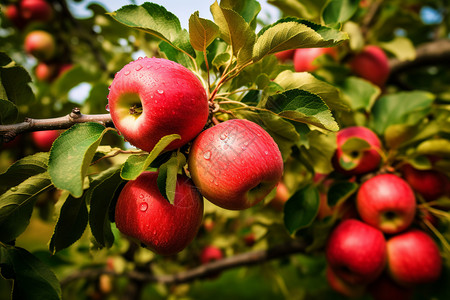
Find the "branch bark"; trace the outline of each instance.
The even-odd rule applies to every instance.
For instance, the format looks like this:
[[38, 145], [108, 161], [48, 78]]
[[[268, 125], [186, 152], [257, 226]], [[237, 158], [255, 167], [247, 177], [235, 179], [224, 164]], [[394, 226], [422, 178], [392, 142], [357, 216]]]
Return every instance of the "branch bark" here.
[[75, 108], [67, 115], [62, 117], [46, 119], [38, 119], [26, 118], [24, 122], [15, 124], [5, 125], [0, 125], [0, 136], [4, 136], [4, 142], [7, 142], [13, 139], [18, 135], [24, 133], [34, 131], [64, 129], [69, 128], [77, 123], [96, 122], [106, 126], [113, 126], [113, 123], [110, 114], [87, 115], [81, 113], [79, 108]]
[[248, 252], [229, 257], [202, 265], [189, 270], [173, 274], [163, 275], [153, 275], [149, 273], [134, 271], [119, 274], [107, 269], [85, 269], [71, 275], [61, 280], [61, 285], [63, 286], [80, 279], [94, 279], [103, 274], [119, 277], [126, 277], [134, 281], [148, 283], [178, 284], [190, 282], [196, 279], [204, 278], [226, 270], [243, 266], [249, 266], [259, 264], [268, 261], [297, 253], [301, 253], [305, 251], [307, 245], [297, 240], [294, 240], [289, 243], [277, 246], [270, 249]]

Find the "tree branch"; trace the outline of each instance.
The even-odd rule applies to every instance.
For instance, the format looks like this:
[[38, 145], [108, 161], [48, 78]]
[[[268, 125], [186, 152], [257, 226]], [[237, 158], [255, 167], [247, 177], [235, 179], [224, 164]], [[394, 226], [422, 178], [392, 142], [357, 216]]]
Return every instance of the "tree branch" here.
[[134, 271], [119, 274], [106, 269], [85, 269], [71, 275], [61, 280], [61, 285], [63, 286], [79, 279], [94, 279], [103, 274], [107, 274], [113, 276], [120, 277], [124, 276], [135, 281], [148, 283], [153, 282], [168, 284], [177, 284], [190, 282], [196, 279], [205, 278], [226, 270], [243, 266], [257, 265], [263, 262], [283, 257], [292, 254], [304, 252], [306, 248], [306, 243], [295, 240], [289, 243], [265, 250], [254, 251], [240, 254], [215, 261], [199, 266], [189, 270], [173, 274], [163, 275], [153, 275], [149, 273]]
[[62, 129], [66, 129], [77, 123], [94, 122], [99, 123], [105, 126], [113, 126], [112, 120], [110, 114], [86, 115], [81, 113], [79, 108], [75, 108], [67, 115], [62, 117], [46, 119], [36, 119], [26, 118], [24, 122], [15, 124], [5, 125], [0, 125], [0, 136], [4, 136], [4, 142], [7, 142], [13, 139], [18, 135], [24, 133], [34, 131], [49, 130]]

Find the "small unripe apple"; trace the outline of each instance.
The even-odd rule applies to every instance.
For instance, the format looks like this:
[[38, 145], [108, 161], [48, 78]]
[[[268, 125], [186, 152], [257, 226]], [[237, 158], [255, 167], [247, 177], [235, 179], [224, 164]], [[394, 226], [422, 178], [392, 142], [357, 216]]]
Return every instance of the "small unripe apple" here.
[[326, 278], [329, 285], [332, 289], [340, 294], [345, 296], [349, 298], [358, 298], [362, 296], [365, 292], [365, 285], [359, 284], [352, 284], [347, 282], [341, 278], [337, 275], [335, 273], [331, 267], [327, 265], [326, 272]]
[[36, 30], [29, 33], [25, 38], [24, 46], [27, 53], [28, 53], [40, 60], [46, 61], [52, 58], [55, 54], [56, 50], [56, 46], [55, 41], [52, 35], [46, 31], [40, 30]]
[[437, 280], [440, 276], [442, 268], [442, 260], [438, 246], [430, 236], [424, 232], [416, 229], [411, 230], [394, 236], [387, 241], [388, 263], [388, 269], [391, 276], [398, 283], [411, 286], [413, 285], [432, 282]]
[[190, 179], [183, 175], [178, 175], [177, 179], [175, 195], [173, 204], [164, 198], [158, 189], [157, 182], [158, 172], [144, 172], [137, 179], [127, 182], [120, 194], [115, 209], [115, 219], [116, 225], [120, 232], [132, 238], [136, 239], [156, 253], [163, 255], [169, 255], [177, 253], [184, 249], [195, 237], [201, 225], [203, 216], [203, 200], [200, 194]]
[[[381, 161], [381, 157], [380, 153], [381, 149], [381, 142], [376, 134], [368, 128], [361, 126], [353, 126], [344, 128], [338, 131], [337, 136], [337, 148], [332, 159], [332, 163], [335, 170], [340, 173], [347, 175], [361, 175], [376, 170], [379, 166]], [[358, 138], [363, 140], [369, 144], [371, 148], [364, 148], [362, 149], [356, 148], [352, 151], [346, 150], [343, 149], [344, 145], [353, 138]]]
[[46, 130], [42, 131], [35, 131], [31, 133], [32, 139], [37, 148], [41, 151], [49, 151], [53, 143], [60, 134], [60, 130]]
[[20, 3], [20, 11], [24, 19], [30, 21], [36, 21], [47, 22], [51, 20], [53, 16], [53, 10], [49, 3], [44, 0], [22, 0]]
[[356, 202], [358, 211], [361, 217], [364, 221], [386, 233], [392, 234], [400, 232], [408, 228], [411, 224], [414, 218], [416, 211], [416, 201], [414, 193], [408, 183], [401, 178], [393, 174], [381, 174], [373, 177], [363, 183], [358, 190]]
[[332, 232], [329, 237], [326, 248], [326, 258], [329, 265], [338, 276], [350, 284], [366, 284], [373, 281], [380, 275], [384, 268], [386, 263], [386, 242], [383, 233], [374, 227], [355, 219], [347, 219], [339, 224]]
[[390, 70], [388, 59], [385, 53], [380, 47], [373, 45], [368, 45], [360, 52], [356, 54], [350, 62], [350, 67], [353, 72], [359, 76], [383, 88], [389, 76]]
[[283, 161], [278, 146], [270, 135], [260, 126], [253, 122], [243, 119], [232, 119], [214, 126], [204, 131], [195, 139], [191, 148], [188, 161], [190, 174], [195, 184], [206, 199], [220, 207], [233, 210], [242, 210], [253, 206], [260, 202], [272, 189], [276, 187], [281, 178], [283, 171]]
[[173, 134], [179, 134], [182, 138], [171, 142], [165, 150], [171, 150], [181, 147], [198, 135], [205, 125], [209, 114], [209, 106], [205, 90], [201, 82], [190, 70], [179, 64], [169, 60], [160, 58], [143, 58], [132, 62], [125, 66], [116, 75], [110, 87], [108, 98], [109, 108], [114, 125], [127, 141], [140, 149], [150, 152], [162, 137]]
[[313, 62], [320, 56], [324, 55], [328, 55], [337, 60], [337, 50], [334, 48], [300, 48], [295, 50], [293, 61], [294, 61], [294, 67], [296, 72], [311, 72], [320, 67]]
[[450, 182], [446, 175], [437, 171], [433, 170], [422, 170], [416, 169], [408, 164], [402, 167], [402, 173], [404, 178], [417, 193], [423, 196], [426, 201], [430, 201], [435, 200], [446, 194], [446, 186], [450, 184]]
[[200, 259], [201, 263], [204, 264], [214, 261], [219, 260], [223, 258], [223, 254], [222, 250], [215, 246], [211, 245], [203, 248], [202, 252], [201, 250]]
[[288, 49], [290, 50], [286, 50], [278, 52], [274, 54], [280, 62], [284, 62], [290, 60], [292, 60], [295, 52], [295, 49]]

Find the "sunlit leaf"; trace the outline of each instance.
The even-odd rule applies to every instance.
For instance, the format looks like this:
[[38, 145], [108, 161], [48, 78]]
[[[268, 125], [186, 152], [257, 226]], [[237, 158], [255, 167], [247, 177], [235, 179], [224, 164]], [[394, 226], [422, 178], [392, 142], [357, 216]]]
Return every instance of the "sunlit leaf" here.
[[205, 52], [207, 47], [219, 36], [219, 27], [213, 22], [209, 20], [205, 19], [199, 17], [199, 13], [197, 10], [189, 19], [189, 30], [190, 40], [192, 47], [196, 50]]
[[165, 199], [169, 201], [172, 205], [174, 203], [175, 193], [177, 178], [178, 170], [186, 164], [186, 158], [181, 152], [176, 152], [170, 159], [159, 168], [157, 183], [158, 188]]
[[358, 8], [359, 2], [361, 0], [331, 0], [325, 7], [322, 14], [323, 19], [325, 24], [329, 24], [342, 23], [346, 21], [352, 17], [355, 13]]
[[284, 222], [287, 229], [290, 234], [293, 234], [297, 231], [303, 228], [309, 227], [316, 217], [318, 213], [320, 201], [319, 197], [319, 193], [315, 187], [310, 186], [296, 192], [284, 205]]
[[348, 102], [353, 110], [363, 110], [369, 112], [373, 106], [375, 102], [381, 93], [381, 91], [379, 87], [363, 79], [356, 77], [351, 76], [346, 78], [343, 82], [341, 86], [341, 90], [345, 98]]
[[[18, 114], [18, 110], [16, 105], [13, 103], [7, 100], [0, 98], [0, 124], [10, 124], [16, 122]], [[0, 84], [1, 86], [1, 81]]]

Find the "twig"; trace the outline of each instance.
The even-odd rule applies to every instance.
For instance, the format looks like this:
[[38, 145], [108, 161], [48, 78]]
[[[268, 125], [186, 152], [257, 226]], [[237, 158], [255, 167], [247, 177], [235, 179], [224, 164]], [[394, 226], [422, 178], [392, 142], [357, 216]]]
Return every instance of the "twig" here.
[[95, 122], [107, 126], [113, 126], [112, 120], [110, 114], [87, 115], [81, 113], [79, 108], [74, 108], [69, 115], [61, 117], [46, 119], [38, 119], [26, 118], [24, 122], [15, 124], [5, 125], [0, 125], [0, 136], [4, 136], [4, 141], [7, 142], [13, 139], [18, 135], [24, 133], [34, 131], [66, 129], [77, 123]]
[[245, 266], [257, 265], [263, 262], [287, 256], [292, 254], [304, 252], [307, 245], [299, 241], [295, 240], [292, 242], [269, 249], [244, 253], [205, 264], [186, 271], [173, 274], [163, 275], [153, 275], [145, 272], [132, 271], [119, 274], [106, 269], [85, 269], [71, 275], [61, 280], [61, 285], [63, 286], [80, 279], [94, 279], [102, 274], [106, 274], [119, 277], [125, 277], [135, 281], [148, 283], [153, 282], [167, 284], [179, 284], [193, 281], [193, 280], [207, 277], [229, 269]]

